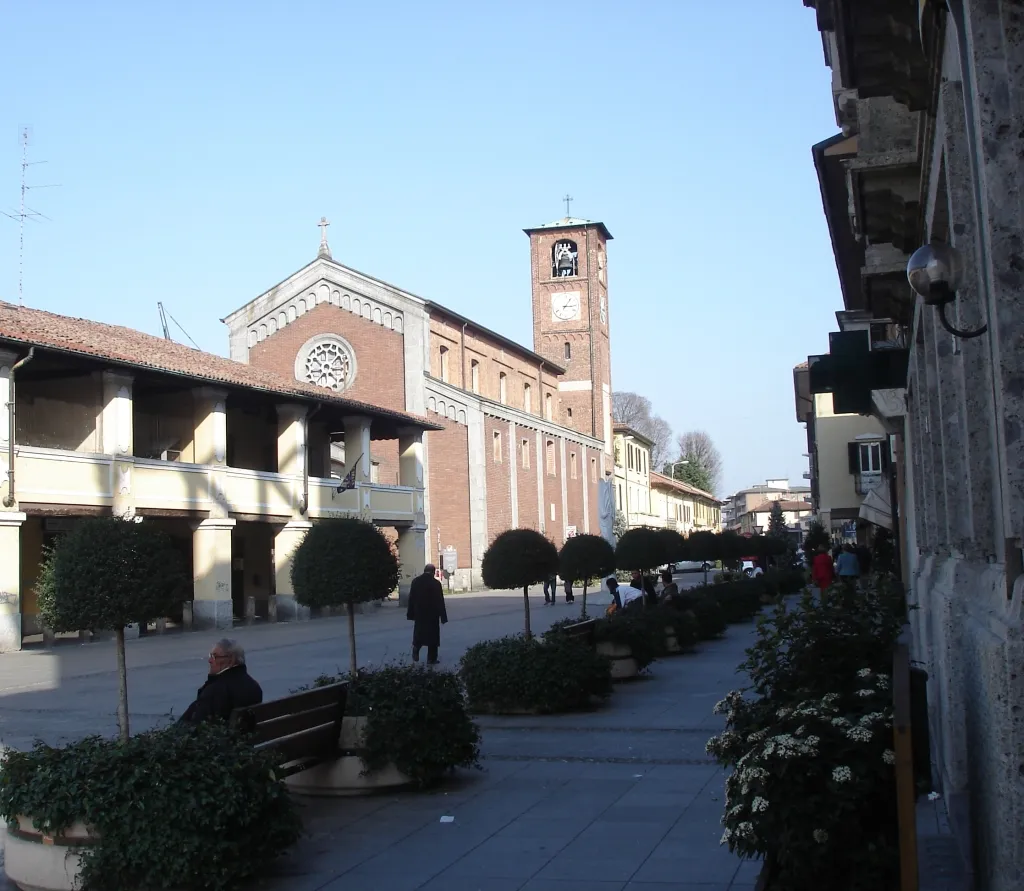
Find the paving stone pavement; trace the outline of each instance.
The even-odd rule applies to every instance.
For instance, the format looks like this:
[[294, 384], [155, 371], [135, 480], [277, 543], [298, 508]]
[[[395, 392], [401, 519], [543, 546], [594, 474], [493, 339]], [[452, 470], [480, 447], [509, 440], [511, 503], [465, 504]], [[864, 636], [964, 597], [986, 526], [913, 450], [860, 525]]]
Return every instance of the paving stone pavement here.
[[[465, 771], [439, 792], [302, 802], [307, 836], [259, 887], [267, 891], [507, 891], [747, 891], [754, 886], [760, 864], [741, 861], [719, 845], [724, 775], [704, 754], [704, 744], [723, 722], [711, 713], [715, 701], [742, 682], [734, 672], [753, 633], [750, 625], [731, 627], [725, 639], [705, 644], [694, 654], [655, 662], [648, 678], [618, 686], [608, 706], [592, 713], [552, 717], [483, 718], [483, 771]], [[0, 656], [0, 743], [24, 749], [38, 736], [53, 744], [90, 733], [115, 734], [116, 680], [112, 642], [68, 644]], [[168, 634], [128, 643], [129, 691], [133, 731], [160, 725], [182, 711], [203, 678], [208, 647], [218, 634]], [[232, 634], [246, 647], [250, 669], [262, 684], [267, 698], [283, 695], [317, 675], [347, 666], [346, 619], [238, 628]], [[450, 623], [443, 629], [442, 661], [453, 665], [471, 643], [522, 629], [522, 594], [489, 592], [449, 597]], [[407, 659], [410, 625], [393, 601], [356, 619], [360, 665]], [[532, 613], [535, 632], [579, 610], [579, 604], [545, 607], [534, 597]]]

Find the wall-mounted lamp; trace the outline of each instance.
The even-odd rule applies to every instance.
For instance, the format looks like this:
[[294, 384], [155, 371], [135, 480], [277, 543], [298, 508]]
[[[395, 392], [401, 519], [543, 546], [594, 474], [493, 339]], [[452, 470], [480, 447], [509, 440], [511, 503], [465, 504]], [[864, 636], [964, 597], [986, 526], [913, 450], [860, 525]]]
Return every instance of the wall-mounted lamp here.
[[960, 253], [953, 247], [941, 242], [931, 242], [915, 251], [908, 262], [907, 269], [908, 280], [914, 291], [923, 298], [926, 305], [938, 307], [941, 325], [955, 337], [968, 339], [980, 336], [987, 331], [987, 324], [972, 332], [954, 328], [946, 317], [946, 307], [957, 299], [957, 291], [963, 279], [963, 262]]

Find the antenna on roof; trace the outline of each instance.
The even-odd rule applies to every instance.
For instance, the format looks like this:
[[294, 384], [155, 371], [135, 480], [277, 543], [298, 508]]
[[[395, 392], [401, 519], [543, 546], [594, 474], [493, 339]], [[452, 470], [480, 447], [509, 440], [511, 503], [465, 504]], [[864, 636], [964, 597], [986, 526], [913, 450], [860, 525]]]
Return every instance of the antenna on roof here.
[[19, 277], [18, 284], [19, 306], [24, 306], [23, 285], [24, 255], [24, 225], [26, 220], [38, 221], [43, 220], [51, 221], [49, 217], [33, 209], [26, 204], [26, 194], [29, 190], [55, 187], [60, 184], [51, 184], [29, 185], [27, 181], [27, 171], [30, 166], [46, 163], [46, 161], [28, 161], [28, 148], [30, 137], [30, 131], [28, 127], [23, 127], [21, 131], [22, 158], [21, 167], [20, 204], [18, 211], [7, 212], [0, 211], [4, 215], [19, 223]]
[[165, 310], [162, 302], [158, 302], [157, 305], [164, 337], [166, 339], [173, 342], [173, 339], [170, 334], [167, 320], [170, 319], [192, 344], [197, 350], [201, 350], [199, 346], [183, 327], [168, 313]]

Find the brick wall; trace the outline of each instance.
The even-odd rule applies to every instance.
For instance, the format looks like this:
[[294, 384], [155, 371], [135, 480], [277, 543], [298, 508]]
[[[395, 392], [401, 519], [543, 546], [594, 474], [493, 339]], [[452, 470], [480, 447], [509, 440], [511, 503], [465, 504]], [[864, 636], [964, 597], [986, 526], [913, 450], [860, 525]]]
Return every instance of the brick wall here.
[[[516, 426], [516, 458], [518, 462], [517, 472], [519, 527], [539, 529], [538, 496], [537, 480], [536, 431], [528, 428]], [[525, 438], [528, 443], [529, 467], [524, 469], [522, 458], [522, 442]]]
[[[487, 472], [487, 541], [489, 545], [498, 534], [512, 527], [512, 516], [510, 492], [510, 479], [511, 475], [510, 460], [518, 460], [519, 454], [514, 442], [510, 458], [509, 423], [490, 417], [485, 417], [485, 448]], [[500, 437], [500, 461], [495, 461], [494, 446], [495, 433]]]
[[431, 431], [427, 433], [428, 494], [430, 505], [430, 528], [427, 533], [427, 549], [432, 559], [437, 560], [437, 531], [440, 526], [442, 549], [450, 545], [457, 547], [459, 568], [472, 568], [470, 522], [468, 436], [467, 428], [437, 414], [428, 412], [428, 419], [446, 427], [444, 431]]
[[[399, 451], [397, 439], [388, 439], [386, 440], [372, 440], [371, 445], [371, 459], [379, 463], [378, 472], [378, 482], [383, 485], [399, 485]], [[352, 459], [359, 458], [355, 454]]]
[[345, 396], [372, 404], [404, 411], [406, 407], [403, 336], [332, 304], [320, 304], [250, 349], [249, 362], [253, 365], [272, 369], [290, 378], [294, 378], [294, 365], [298, 352], [306, 341], [319, 334], [335, 333], [347, 339], [356, 353], [357, 373], [354, 384], [345, 392]]

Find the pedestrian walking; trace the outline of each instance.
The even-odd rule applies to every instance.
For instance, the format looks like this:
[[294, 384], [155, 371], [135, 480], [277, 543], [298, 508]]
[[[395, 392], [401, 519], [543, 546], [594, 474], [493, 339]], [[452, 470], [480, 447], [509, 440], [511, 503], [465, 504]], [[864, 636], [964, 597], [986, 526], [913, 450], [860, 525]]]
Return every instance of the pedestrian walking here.
[[834, 580], [834, 568], [832, 558], [827, 547], [822, 545], [813, 560], [811, 569], [812, 581], [815, 587], [823, 592], [831, 586]]
[[856, 583], [860, 575], [860, 564], [856, 554], [852, 545], [848, 543], [844, 545], [836, 563], [836, 571], [841, 581], [852, 585]]
[[424, 645], [427, 649], [427, 664], [432, 665], [437, 664], [440, 639], [440, 624], [446, 624], [448, 620], [441, 583], [435, 577], [435, 567], [429, 564], [425, 567], [422, 575], [413, 580], [410, 587], [407, 615], [407, 619], [414, 622], [412, 646], [412, 660], [418, 663], [421, 649]]
[[545, 580], [544, 587], [544, 596], [546, 605], [550, 604], [553, 605], [556, 603], [557, 579], [556, 575], [551, 575]]
[[572, 585], [572, 581], [568, 579], [564, 579], [564, 591], [566, 603], [574, 603], [574, 597]]
[[661, 571], [662, 589], [660, 593], [660, 599], [664, 602], [670, 601], [674, 597], [679, 594], [678, 584], [673, 581], [673, 573], [669, 568]]

